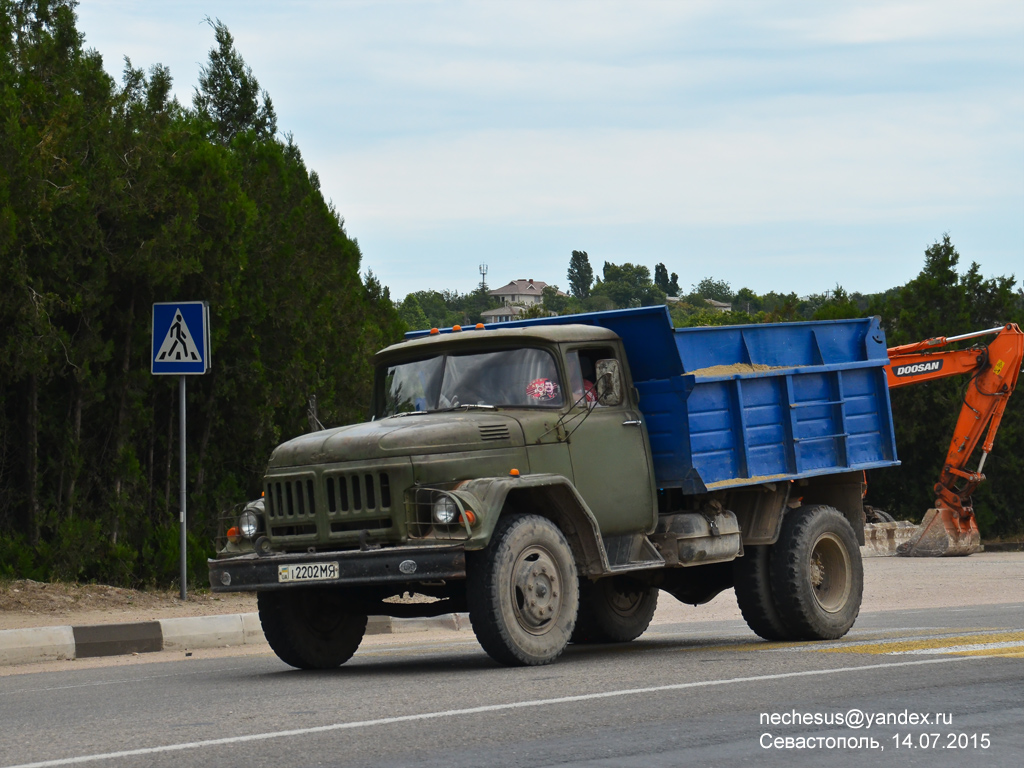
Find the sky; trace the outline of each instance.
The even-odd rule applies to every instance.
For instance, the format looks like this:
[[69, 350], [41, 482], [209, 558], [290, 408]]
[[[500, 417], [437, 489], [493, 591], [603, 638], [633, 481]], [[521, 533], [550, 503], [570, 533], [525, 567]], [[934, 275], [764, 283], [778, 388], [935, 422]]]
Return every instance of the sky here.
[[685, 291], [707, 276], [756, 291], [820, 293], [837, 286], [868, 294], [903, 284], [921, 272], [924, 250], [948, 232], [961, 255], [962, 270], [975, 260], [985, 276], [1024, 275], [1024, 2], [1000, 0], [844, 3], [739, 1], [619, 2], [324, 2], [80, 0], [79, 29], [118, 79], [127, 55], [135, 67], [169, 66], [179, 101], [188, 104], [215, 37], [206, 17], [226, 23], [239, 51], [273, 101], [282, 135], [290, 133], [363, 253], [362, 270], [372, 270], [398, 300], [416, 290], [473, 290], [486, 263], [490, 288], [527, 277], [564, 287], [571, 251], [586, 250], [598, 275], [604, 262], [667, 266]]

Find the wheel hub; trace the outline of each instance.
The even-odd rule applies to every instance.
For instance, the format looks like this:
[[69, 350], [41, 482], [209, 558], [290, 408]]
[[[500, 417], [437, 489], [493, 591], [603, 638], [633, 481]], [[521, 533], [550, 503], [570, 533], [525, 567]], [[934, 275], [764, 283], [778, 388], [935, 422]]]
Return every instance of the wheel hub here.
[[617, 614], [624, 617], [630, 617], [637, 613], [643, 602], [644, 593], [635, 587], [622, 585], [614, 578], [607, 588], [608, 606]]
[[518, 623], [527, 631], [533, 634], [543, 634], [551, 628], [554, 618], [559, 615], [561, 607], [561, 574], [551, 554], [544, 548], [536, 545], [527, 548], [516, 558], [511, 586], [513, 602]]
[[829, 613], [836, 613], [842, 610], [849, 599], [853, 581], [852, 566], [848, 552], [840, 539], [834, 533], [824, 533], [816, 540], [811, 550], [809, 569], [808, 573], [814, 599], [823, 610]]

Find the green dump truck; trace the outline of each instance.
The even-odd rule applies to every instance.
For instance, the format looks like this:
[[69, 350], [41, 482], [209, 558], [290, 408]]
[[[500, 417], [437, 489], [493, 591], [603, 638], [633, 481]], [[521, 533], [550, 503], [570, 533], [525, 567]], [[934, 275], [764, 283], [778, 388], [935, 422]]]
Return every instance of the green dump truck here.
[[369, 422], [304, 434], [279, 446], [270, 457], [261, 499], [244, 506], [208, 569], [214, 592], [255, 591], [265, 637], [282, 661], [299, 668], [332, 668], [350, 659], [362, 639], [369, 616], [420, 617], [467, 611], [483, 650], [503, 665], [538, 665], [554, 661], [569, 643], [629, 642], [645, 632], [662, 591], [688, 604], [701, 604], [732, 587], [749, 627], [766, 639], [834, 639], [848, 632], [859, 612], [863, 581], [859, 544], [863, 544], [862, 470], [897, 464], [886, 376], [886, 343], [877, 319], [675, 329], [664, 306], [407, 334], [407, 339], [377, 353], [374, 399]]

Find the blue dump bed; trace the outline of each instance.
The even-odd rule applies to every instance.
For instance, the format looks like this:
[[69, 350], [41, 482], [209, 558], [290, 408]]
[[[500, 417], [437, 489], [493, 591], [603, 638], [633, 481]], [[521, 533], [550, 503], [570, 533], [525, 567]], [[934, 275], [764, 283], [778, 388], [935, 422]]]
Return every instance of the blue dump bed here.
[[650, 438], [658, 487], [679, 487], [686, 493], [880, 467], [898, 465], [884, 365], [888, 362], [886, 341], [877, 318], [674, 329], [666, 306], [508, 322], [487, 327], [523, 327], [532, 325], [581, 324], [605, 327], [617, 333], [623, 340]]

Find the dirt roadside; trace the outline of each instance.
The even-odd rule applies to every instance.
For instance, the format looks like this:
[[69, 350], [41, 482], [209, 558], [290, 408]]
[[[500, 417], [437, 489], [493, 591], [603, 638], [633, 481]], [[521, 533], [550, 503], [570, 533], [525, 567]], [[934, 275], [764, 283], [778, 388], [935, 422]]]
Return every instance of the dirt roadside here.
[[[254, 594], [193, 592], [183, 604], [176, 591], [137, 591], [99, 585], [51, 584], [23, 580], [0, 582], [0, 630], [34, 627], [147, 621], [159, 619], [256, 612], [256, 603]], [[862, 612], [944, 607], [960, 607], [979, 604], [1024, 603], [1024, 552], [983, 552], [964, 558], [912, 558], [878, 557], [865, 559], [865, 585]], [[688, 606], [662, 595], [654, 623], [735, 619], [742, 618], [730, 589], [704, 606]]]
[[28, 580], [0, 581], [0, 630], [42, 626], [87, 625], [127, 622], [141, 622], [159, 619], [256, 612], [255, 594], [234, 593], [217, 595], [206, 592], [189, 593], [185, 602], [180, 601], [177, 591], [142, 591], [93, 584], [45, 583]]

